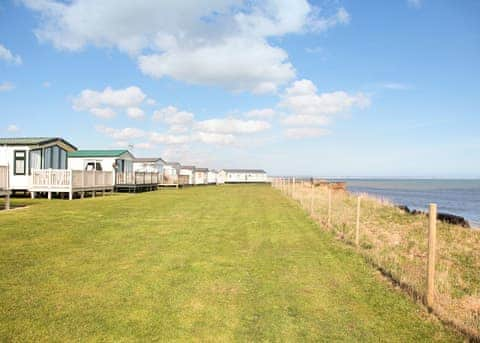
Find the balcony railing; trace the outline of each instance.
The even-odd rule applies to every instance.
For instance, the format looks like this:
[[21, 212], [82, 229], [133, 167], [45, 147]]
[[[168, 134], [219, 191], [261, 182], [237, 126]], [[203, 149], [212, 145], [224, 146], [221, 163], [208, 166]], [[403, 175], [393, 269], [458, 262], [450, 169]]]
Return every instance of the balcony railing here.
[[158, 184], [162, 183], [162, 174], [155, 172], [125, 172], [121, 173], [116, 173], [116, 185], [139, 185]]
[[113, 187], [113, 173], [108, 171], [94, 171], [72, 170], [48, 169], [35, 169], [31, 171], [30, 186], [30, 190], [35, 191], [69, 191], [85, 189], [99, 189]]

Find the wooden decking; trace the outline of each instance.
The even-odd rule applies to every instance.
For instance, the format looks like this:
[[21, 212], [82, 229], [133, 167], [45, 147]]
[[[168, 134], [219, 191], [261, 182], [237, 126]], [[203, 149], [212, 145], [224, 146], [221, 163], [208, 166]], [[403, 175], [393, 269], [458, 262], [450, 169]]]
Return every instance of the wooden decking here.
[[82, 170], [36, 169], [32, 171], [29, 190], [33, 199], [38, 194], [46, 193], [50, 200], [52, 193], [69, 193], [69, 199], [73, 199], [74, 195], [79, 193], [82, 198], [87, 192], [94, 196], [96, 192], [100, 192], [104, 193], [113, 191], [114, 187], [113, 180], [113, 173], [108, 171], [86, 171]]
[[189, 178], [187, 175], [171, 176], [163, 175], [161, 182], [158, 186], [161, 187], [178, 187], [176, 188], [183, 187], [184, 185], [188, 185]]
[[161, 174], [156, 172], [126, 172], [124, 173], [117, 173], [114, 187], [115, 191], [120, 192], [139, 192], [156, 190], [161, 183], [163, 178]]

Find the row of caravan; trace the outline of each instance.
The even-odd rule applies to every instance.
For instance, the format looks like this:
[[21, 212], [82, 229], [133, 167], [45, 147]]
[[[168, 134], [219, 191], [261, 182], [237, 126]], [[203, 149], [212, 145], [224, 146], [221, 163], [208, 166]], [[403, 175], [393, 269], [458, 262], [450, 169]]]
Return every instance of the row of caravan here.
[[69, 142], [61, 138], [37, 138], [0, 138], [0, 191], [22, 192], [30, 192], [33, 198], [38, 194], [47, 194], [50, 198], [52, 193], [68, 193], [71, 199], [76, 194], [83, 196], [85, 192], [110, 191], [134, 191], [149, 190], [164, 186], [200, 185], [230, 183], [257, 183], [268, 182], [267, 173], [262, 170], [238, 169], [229, 169], [215, 170], [184, 165], [177, 162], [168, 162], [160, 158], [137, 158], [127, 150], [79, 150]]

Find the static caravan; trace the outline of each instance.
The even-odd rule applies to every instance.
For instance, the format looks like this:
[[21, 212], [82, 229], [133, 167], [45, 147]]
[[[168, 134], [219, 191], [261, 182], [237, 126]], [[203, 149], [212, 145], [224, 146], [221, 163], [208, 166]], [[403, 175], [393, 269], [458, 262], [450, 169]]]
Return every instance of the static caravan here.
[[57, 182], [65, 183], [70, 181], [64, 178], [68, 175], [62, 172], [68, 169], [68, 164], [67, 153], [75, 151], [77, 148], [62, 138], [54, 137], [34, 137], [24, 138], [0, 138], [0, 166], [7, 167], [8, 171], [9, 188], [14, 192], [19, 191], [31, 191], [32, 187], [32, 174], [41, 174], [44, 172], [33, 172], [38, 171], [52, 170], [59, 171], [53, 177], [63, 179]]
[[163, 176], [163, 171], [164, 165], [167, 163], [161, 158], [135, 158], [133, 162], [133, 168], [135, 172], [155, 172], [159, 173]]
[[194, 185], [195, 183], [195, 166], [181, 166], [179, 176], [180, 177], [184, 176], [189, 178], [186, 184], [190, 185]]
[[127, 150], [80, 150], [68, 154], [68, 160], [72, 169], [75, 169], [88, 171], [92, 170], [99, 171], [107, 171], [113, 173], [113, 184], [116, 191], [138, 191], [156, 189], [160, 180], [158, 172], [134, 171], [134, 165], [135, 157]]
[[268, 181], [267, 174], [264, 170], [252, 169], [223, 169], [222, 172], [222, 177], [225, 183], [267, 183]]
[[221, 170], [217, 172], [217, 184], [224, 184], [225, 182], [225, 180], [226, 174], [224, 170]]
[[218, 182], [218, 172], [215, 170], [209, 170], [207, 174], [207, 180], [208, 184], [217, 184]]
[[176, 162], [167, 162], [163, 167], [163, 183], [166, 185], [175, 185], [179, 183], [179, 181], [178, 177], [180, 173], [181, 166], [180, 163]]
[[208, 184], [208, 168], [195, 168], [195, 176], [194, 181], [195, 179], [195, 185], [204, 185]]

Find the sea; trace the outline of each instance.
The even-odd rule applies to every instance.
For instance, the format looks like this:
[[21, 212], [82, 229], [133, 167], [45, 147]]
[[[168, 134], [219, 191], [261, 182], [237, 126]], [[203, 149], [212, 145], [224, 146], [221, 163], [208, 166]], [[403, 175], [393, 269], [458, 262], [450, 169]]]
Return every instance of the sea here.
[[410, 209], [414, 209], [426, 211], [430, 203], [436, 203], [438, 206], [438, 212], [447, 213], [461, 216], [468, 220], [471, 226], [476, 228], [480, 228], [480, 179], [367, 179], [335, 179], [335, 181], [343, 181], [347, 182], [347, 189], [353, 193], [367, 193], [374, 196], [387, 199], [395, 204], [408, 206]]

